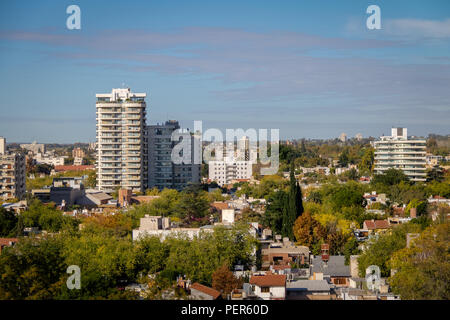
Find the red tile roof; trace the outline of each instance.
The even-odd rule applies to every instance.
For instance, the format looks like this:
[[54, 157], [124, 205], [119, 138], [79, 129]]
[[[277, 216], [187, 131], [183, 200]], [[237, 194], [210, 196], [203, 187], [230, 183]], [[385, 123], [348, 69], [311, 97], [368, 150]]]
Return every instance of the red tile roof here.
[[56, 172], [67, 171], [81, 171], [91, 169], [95, 169], [95, 166], [93, 165], [58, 165], [54, 167], [54, 168]]
[[18, 238], [0, 238], [0, 246], [9, 246], [10, 244], [10, 242], [14, 242], [14, 243], [18, 242]]
[[217, 299], [221, 294], [220, 292], [212, 288], [198, 283], [195, 283], [190, 286], [191, 289], [194, 289], [204, 293], [213, 297], [213, 299]]
[[228, 203], [222, 202], [214, 202], [213, 201], [212, 206], [219, 211], [224, 209], [228, 209], [229, 208]]
[[255, 275], [250, 278], [250, 284], [254, 284], [260, 286], [260, 287], [281, 286], [285, 286], [286, 282], [286, 275], [285, 275], [266, 274], [268, 275]]
[[381, 229], [388, 229], [390, 226], [388, 221], [386, 220], [365, 220], [364, 223], [368, 230]]

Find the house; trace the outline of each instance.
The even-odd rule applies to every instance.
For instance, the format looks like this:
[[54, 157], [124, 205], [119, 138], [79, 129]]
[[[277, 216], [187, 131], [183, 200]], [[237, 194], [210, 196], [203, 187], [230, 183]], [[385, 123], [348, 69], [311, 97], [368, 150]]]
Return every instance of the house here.
[[85, 193], [84, 189], [83, 180], [81, 177], [61, 177], [59, 178], [54, 178], [53, 183], [50, 189], [50, 200], [58, 205], [62, 205], [64, 203], [67, 205], [71, 205], [75, 204], [76, 199], [82, 197]]
[[193, 283], [195, 284], [190, 285], [189, 289], [190, 291], [190, 297], [196, 300], [217, 300], [222, 298], [220, 292], [212, 288], [198, 283]]
[[305, 246], [299, 246], [295, 245], [286, 238], [281, 242], [269, 242], [267, 247], [266, 247], [261, 250], [262, 262], [262, 269], [268, 269], [272, 265], [287, 265], [294, 261], [298, 265], [303, 265], [309, 261], [309, 248]]
[[384, 231], [390, 228], [390, 225], [388, 220], [377, 220], [371, 219], [373, 220], [365, 220], [363, 224], [363, 229], [369, 231], [369, 233], [377, 233], [381, 231]]
[[256, 274], [252, 275], [250, 279], [251, 291], [252, 295], [264, 300], [284, 300], [286, 296], [286, 275], [279, 275], [268, 273], [270, 274]]
[[386, 205], [386, 201], [389, 200], [384, 193], [378, 194], [377, 195], [376, 191], [372, 191], [372, 193], [364, 193], [364, 195], [363, 196], [367, 203], [367, 205], [368, 207], [375, 203], [379, 203], [385, 205]]
[[213, 232], [213, 226], [203, 226], [199, 228], [173, 228], [171, 225], [170, 218], [166, 217], [145, 215], [144, 217], [140, 219], [140, 228], [132, 230], [132, 237], [133, 241], [146, 236], [156, 236], [160, 237], [160, 240], [163, 241], [168, 237], [172, 236], [177, 237], [186, 237], [191, 240], [195, 237], [199, 236], [201, 231], [208, 232]]
[[19, 214], [23, 212], [27, 209], [27, 201], [25, 200], [23, 200], [18, 202], [12, 203], [5, 203], [0, 206], [3, 207], [3, 208], [10, 211], [14, 211], [14, 213]]
[[11, 247], [15, 245], [18, 242], [18, 238], [0, 238], [0, 255], [4, 247]]
[[322, 280], [326, 278], [333, 284], [338, 287], [349, 287], [349, 280], [351, 276], [350, 267], [349, 265], [345, 265], [345, 256], [323, 256], [318, 256], [311, 259], [310, 272], [311, 273], [310, 280]]
[[331, 284], [324, 280], [298, 280], [296, 281], [287, 282], [286, 287], [286, 300], [330, 300], [336, 296], [331, 294]]
[[437, 195], [433, 196], [431, 196], [427, 199], [428, 203], [433, 204], [439, 204], [443, 203], [446, 204], [450, 206], [450, 199], [445, 199], [447, 198]]

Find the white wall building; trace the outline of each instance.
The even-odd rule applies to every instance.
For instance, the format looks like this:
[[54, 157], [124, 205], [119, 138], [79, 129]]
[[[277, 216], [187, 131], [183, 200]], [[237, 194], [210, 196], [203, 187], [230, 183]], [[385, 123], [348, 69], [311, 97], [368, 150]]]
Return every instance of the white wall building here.
[[208, 165], [209, 165], [209, 178], [211, 181], [215, 181], [221, 186], [226, 184], [230, 184], [233, 180], [242, 179], [250, 179], [252, 176], [252, 161], [236, 161], [236, 159], [232, 157], [228, 157], [223, 161], [210, 161]]
[[0, 198], [3, 199], [18, 198], [20, 199], [24, 197], [26, 190], [25, 180], [26, 178], [26, 169], [25, 156], [20, 153], [8, 153], [6, 150], [6, 139], [0, 136]]
[[392, 128], [391, 132], [391, 136], [384, 136], [380, 137], [380, 140], [374, 142], [375, 152], [375, 165], [374, 172], [377, 174], [381, 174], [390, 168], [401, 169], [410, 180], [415, 181], [426, 181], [426, 140], [415, 137], [407, 137], [407, 128]]
[[282, 275], [270, 274], [262, 275], [254, 274], [250, 279], [251, 291], [252, 295], [254, 295], [264, 300], [284, 300], [286, 296], [286, 275]]
[[128, 87], [123, 89], [112, 89], [112, 93], [96, 94], [96, 107], [97, 111], [96, 116], [97, 125], [96, 129], [97, 137], [97, 157], [96, 166], [98, 183], [97, 189], [107, 192], [112, 192], [118, 187], [131, 189], [134, 191], [142, 191], [146, 188], [147, 158], [147, 142], [145, 134], [146, 130], [146, 93], [132, 93]]

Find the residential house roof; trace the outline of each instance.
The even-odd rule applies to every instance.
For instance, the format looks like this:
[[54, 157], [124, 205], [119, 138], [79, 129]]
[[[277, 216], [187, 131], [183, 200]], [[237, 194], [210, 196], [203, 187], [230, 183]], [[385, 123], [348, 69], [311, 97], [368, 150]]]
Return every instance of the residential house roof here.
[[331, 287], [327, 280], [298, 280], [296, 281], [288, 282], [286, 286], [287, 290], [292, 291], [312, 291], [319, 292], [317, 291], [325, 292], [329, 292]]
[[316, 273], [322, 273], [331, 277], [351, 277], [350, 270], [350, 266], [345, 264], [345, 256], [329, 256], [329, 259], [327, 263], [323, 262], [321, 256], [318, 256], [312, 259], [311, 268], [311, 274]]
[[18, 238], [0, 238], [0, 246], [8, 246], [12, 243], [16, 243], [18, 242]]
[[189, 287], [192, 289], [194, 289], [204, 293], [213, 297], [213, 299], [217, 299], [221, 294], [220, 292], [212, 288], [201, 284], [196, 282]]
[[216, 209], [219, 211], [226, 209], [229, 209], [228, 203], [224, 202], [213, 202], [211, 205]]
[[265, 274], [267, 275], [253, 275], [250, 279], [250, 284], [254, 284], [261, 287], [280, 286], [285, 286], [286, 284], [286, 275]]
[[365, 219], [364, 224], [368, 230], [382, 229], [386, 229], [390, 228], [389, 222], [386, 220], [366, 220]]

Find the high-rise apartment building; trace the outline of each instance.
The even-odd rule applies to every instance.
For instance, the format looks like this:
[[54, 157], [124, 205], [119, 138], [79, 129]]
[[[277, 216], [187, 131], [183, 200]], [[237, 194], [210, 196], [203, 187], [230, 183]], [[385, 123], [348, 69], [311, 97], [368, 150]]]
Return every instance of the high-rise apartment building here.
[[[170, 120], [162, 124], [151, 125], [147, 127], [148, 141], [148, 188], [156, 187], [159, 189], [167, 188], [172, 189], [182, 190], [190, 183], [200, 183], [200, 172], [201, 164], [196, 162], [195, 152], [202, 152], [194, 147], [195, 143], [195, 136], [185, 130], [181, 130], [178, 121]], [[187, 156], [190, 160], [190, 163], [185, 163], [177, 164], [172, 161], [172, 150], [179, 141], [172, 141], [172, 133], [176, 131], [184, 138], [189, 140], [190, 152]]]
[[136, 192], [141, 192], [145, 190], [147, 182], [147, 143], [145, 135], [146, 125], [146, 93], [134, 93], [128, 88], [120, 88], [118, 89], [112, 89], [112, 93], [100, 94], [96, 94], [96, 117], [97, 125], [96, 129], [97, 149], [97, 159], [96, 163], [97, 177], [97, 188], [105, 192], [112, 192], [118, 187], [130, 189]]
[[375, 174], [381, 174], [390, 168], [401, 169], [408, 177], [412, 181], [426, 181], [426, 140], [414, 137], [407, 137], [407, 128], [392, 128], [391, 132], [391, 136], [381, 136], [379, 140], [374, 142], [375, 152], [375, 166], [374, 170]]
[[0, 136], [0, 198], [5, 199], [16, 198], [21, 199], [25, 196], [26, 188], [25, 182], [26, 176], [26, 167], [25, 156], [20, 153], [8, 153], [6, 150], [6, 139]]
[[72, 157], [75, 158], [83, 158], [85, 157], [85, 153], [84, 150], [78, 147], [72, 150]]
[[[209, 161], [208, 165], [209, 171], [209, 179], [212, 181], [216, 181], [220, 186], [232, 183], [232, 181], [240, 179], [250, 179], [252, 176], [253, 161], [255, 161], [257, 156], [256, 154], [256, 150], [250, 142], [249, 137], [243, 136], [237, 143], [238, 149], [231, 154], [227, 154], [228, 149], [224, 153], [225, 155], [223, 161]], [[234, 142], [230, 142], [230, 146], [227, 146], [226, 149], [231, 146], [234, 148]]]

